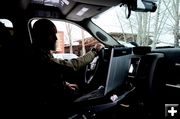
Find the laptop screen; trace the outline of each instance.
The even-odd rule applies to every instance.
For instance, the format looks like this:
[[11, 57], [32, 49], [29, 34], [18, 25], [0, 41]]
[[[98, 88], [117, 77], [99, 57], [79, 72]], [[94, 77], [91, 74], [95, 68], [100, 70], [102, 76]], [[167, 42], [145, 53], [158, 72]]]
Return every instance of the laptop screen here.
[[126, 48], [122, 47], [124, 48], [112, 48], [110, 61], [109, 63], [109, 67], [107, 77], [105, 89], [105, 95], [110, 92], [116, 89], [121, 87], [126, 81], [128, 77], [128, 74], [130, 66], [130, 58], [131, 54], [130, 56], [132, 50], [130, 49], [132, 48]]

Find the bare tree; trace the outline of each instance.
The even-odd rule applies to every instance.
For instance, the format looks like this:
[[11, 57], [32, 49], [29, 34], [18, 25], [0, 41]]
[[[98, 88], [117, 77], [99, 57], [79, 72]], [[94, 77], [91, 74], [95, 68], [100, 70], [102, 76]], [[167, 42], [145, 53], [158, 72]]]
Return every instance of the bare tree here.
[[166, 3], [167, 0], [162, 0], [167, 10], [168, 10], [169, 20], [170, 21], [172, 25], [168, 25], [172, 27], [171, 28], [170, 30], [173, 32], [174, 38], [174, 45], [175, 47], [179, 47], [179, 36], [178, 38], [179, 34], [180, 25], [179, 27], [180, 14], [180, 10], [179, 12], [180, 6], [180, 1], [178, 0], [170, 0], [169, 3]]
[[157, 10], [155, 23], [154, 34], [154, 36], [152, 48], [154, 49], [156, 46], [158, 39], [157, 38], [158, 32], [158, 28], [159, 22], [160, 12], [161, 0], [159, 0], [158, 9]]
[[84, 31], [85, 30], [81, 29], [82, 41], [82, 55], [85, 55], [86, 52], [85, 47], [85, 36]]
[[124, 31], [123, 26], [121, 23], [121, 20], [118, 12], [117, 11], [116, 9], [116, 15], [118, 20], [121, 27], [122, 33], [123, 33], [124, 41], [128, 42], [127, 41], [126, 35]]
[[148, 23], [147, 25], [148, 21], [148, 13], [143, 13], [143, 31], [142, 36], [143, 40], [142, 44], [144, 45], [148, 45], [148, 42], [149, 38], [147, 36], [147, 31]]
[[70, 49], [70, 53], [73, 53], [72, 40], [72, 25], [69, 23], [65, 23], [66, 28], [67, 32], [67, 37], [69, 41]]
[[[172, 44], [169, 42], [172, 40], [164, 37], [166, 39], [162, 39], [163, 34], [164, 35], [169, 35], [167, 34], [171, 35], [173, 33], [174, 29], [179, 29], [174, 26], [179, 27], [179, 25], [174, 25], [175, 21], [175, 20], [178, 16], [179, 15], [174, 15], [174, 13], [172, 12], [175, 7], [174, 8], [173, 1], [171, 0], [159, 0], [158, 7], [157, 12], [156, 10], [156, 15], [154, 21], [155, 19], [154, 27], [153, 38], [153, 42], [152, 47], [155, 48], [158, 43]], [[178, 44], [177, 42], [174, 44]], [[161, 36], [161, 40], [160, 38]]]
[[[175, 39], [176, 43], [174, 44], [180, 44], [178, 43], [179, 29], [179, 11], [179, 0], [174, 1], [176, 0], [171, 1], [171, 0], [159, 0], [157, 4], [158, 4], [157, 11], [154, 13], [135, 13], [135, 15], [133, 14], [131, 14], [137, 18], [135, 19], [131, 19], [131, 21], [135, 21], [134, 25], [135, 24], [137, 24], [136, 29], [137, 27], [137, 38], [136, 42], [140, 45], [149, 45], [151, 39], [149, 38], [152, 37], [153, 37], [152, 42], [153, 40], [152, 47], [155, 48], [158, 43], [161, 42], [165, 43], [170, 41], [161, 41], [160, 42], [160, 38], [163, 40], [161, 36], [164, 34], [166, 34], [173, 31], [176, 41]], [[173, 13], [172, 13], [171, 9], [177, 9], [172, 11], [177, 11]], [[169, 23], [173, 24], [174, 25], [169, 25]], [[171, 28], [166, 27], [168, 26], [171, 26]], [[173, 6], [177, 5], [176, 6], [176, 7]], [[132, 17], [133, 16], [129, 17], [132, 18]], [[131, 27], [130, 27], [131, 29], [133, 28]], [[163, 1], [163, 5], [162, 2], [162, 1]], [[176, 46], [177, 48], [177, 45]]]
[[131, 31], [132, 35], [131, 34], [132, 38], [132, 41], [135, 42], [135, 38], [133, 29], [132, 24], [130, 19], [128, 19], [129, 21]]
[[148, 45], [149, 41], [149, 32], [148, 34], [149, 30], [150, 25], [149, 27], [150, 22], [148, 18], [150, 17], [150, 14], [146, 13], [136, 13], [137, 25], [137, 43], [140, 45]]
[[143, 19], [142, 21], [143, 16], [142, 18], [142, 13], [137, 13], [136, 16], [138, 24], [138, 28], [137, 37], [137, 43], [140, 45], [142, 45], [142, 31], [143, 33], [142, 28], [143, 27], [142, 24]]
[[179, 19], [180, 15], [179, 8], [180, 1], [178, 0], [174, 1], [176, 0], [173, 0], [174, 10], [175, 20], [174, 18], [175, 21], [174, 30], [173, 34], [174, 32], [174, 39], [175, 47], [179, 47], [179, 37], [178, 39], [179, 31], [179, 23], [180, 17]]
[[152, 16], [151, 18], [151, 13], [148, 13], [148, 19], [147, 17], [148, 20], [147, 25], [148, 23], [147, 28], [147, 44], [149, 44], [149, 40], [151, 33], [150, 29], [151, 25], [151, 20]]

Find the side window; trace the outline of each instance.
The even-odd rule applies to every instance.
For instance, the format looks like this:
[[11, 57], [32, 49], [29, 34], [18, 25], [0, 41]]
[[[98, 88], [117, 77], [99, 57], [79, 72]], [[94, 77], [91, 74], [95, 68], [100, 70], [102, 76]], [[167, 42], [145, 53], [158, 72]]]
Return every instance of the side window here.
[[13, 25], [11, 21], [7, 19], [0, 19], [0, 22], [4, 24], [4, 26], [8, 29], [12, 36], [14, 34], [13, 27]]
[[[55, 25], [57, 29], [57, 34], [56, 34], [58, 41], [57, 39], [56, 46], [56, 51], [54, 51], [54, 54], [73, 54], [79, 57], [83, 55], [91, 49], [91, 47], [95, 45], [98, 41], [94, 38], [86, 31], [79, 26], [74, 24], [70, 22], [57, 20], [55, 19], [51, 19], [51, 20]], [[33, 25], [37, 20], [38, 19], [34, 19], [29, 23], [31, 23], [31, 27], [32, 29]]]
[[7, 19], [0, 19], [0, 47], [1, 51], [2, 49], [6, 49], [3, 51], [9, 52], [7, 51], [11, 51], [14, 46], [13, 41], [13, 36], [14, 32], [13, 29], [13, 25], [11, 21]]

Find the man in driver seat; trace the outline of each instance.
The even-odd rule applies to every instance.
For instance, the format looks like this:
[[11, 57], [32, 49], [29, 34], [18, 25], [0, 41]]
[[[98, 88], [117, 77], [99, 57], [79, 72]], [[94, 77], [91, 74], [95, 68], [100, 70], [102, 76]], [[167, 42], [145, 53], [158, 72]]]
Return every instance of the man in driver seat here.
[[[46, 19], [40, 19], [34, 23], [32, 31], [32, 40], [33, 38], [31, 53], [31, 62], [33, 62], [34, 69], [33, 73], [35, 73], [34, 76], [36, 76], [36, 82], [35, 86], [37, 91], [35, 91], [35, 92], [39, 91], [37, 95], [40, 104], [64, 104], [64, 101], [66, 101], [69, 99], [63, 99], [63, 91], [64, 87], [68, 87], [72, 90], [76, 90], [77, 86], [78, 85], [67, 83], [63, 77], [63, 72], [70, 70], [76, 71], [80, 69], [88, 64], [93, 61], [93, 60], [101, 49], [101, 48], [105, 47], [101, 44], [96, 44], [92, 49], [92, 50], [87, 53], [83, 56], [78, 58], [69, 60], [65, 60], [57, 59], [53, 58], [52, 51], [54, 51], [57, 38], [56, 36], [57, 30], [55, 25], [50, 20]], [[39, 72], [41, 71], [42, 73]]]

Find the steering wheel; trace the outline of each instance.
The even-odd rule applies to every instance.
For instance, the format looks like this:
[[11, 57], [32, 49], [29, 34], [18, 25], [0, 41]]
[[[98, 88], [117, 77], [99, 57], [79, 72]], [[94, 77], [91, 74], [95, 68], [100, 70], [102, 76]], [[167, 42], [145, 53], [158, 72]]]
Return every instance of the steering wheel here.
[[104, 58], [104, 48], [102, 48], [98, 53], [98, 54], [91, 63], [90, 63], [86, 66], [85, 77], [85, 82], [86, 84], [90, 84], [93, 80], [95, 75], [96, 74], [100, 64]]

